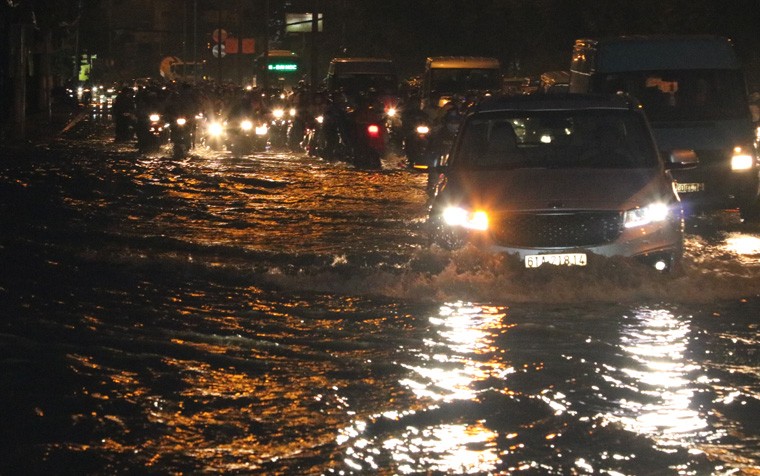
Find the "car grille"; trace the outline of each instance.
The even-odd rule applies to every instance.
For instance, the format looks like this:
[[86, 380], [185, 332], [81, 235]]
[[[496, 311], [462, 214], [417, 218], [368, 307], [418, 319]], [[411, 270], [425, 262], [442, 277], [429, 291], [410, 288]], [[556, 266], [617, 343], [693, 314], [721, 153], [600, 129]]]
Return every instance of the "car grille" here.
[[618, 212], [553, 212], [549, 213], [516, 213], [506, 215], [499, 220], [494, 230], [493, 237], [497, 244], [504, 246], [537, 247], [583, 247], [601, 245], [615, 241], [619, 236], [622, 230], [622, 214]]

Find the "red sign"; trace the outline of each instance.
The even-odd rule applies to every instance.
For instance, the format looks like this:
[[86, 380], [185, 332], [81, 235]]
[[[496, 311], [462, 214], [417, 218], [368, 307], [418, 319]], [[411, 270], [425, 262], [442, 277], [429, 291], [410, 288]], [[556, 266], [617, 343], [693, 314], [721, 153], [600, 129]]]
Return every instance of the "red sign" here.
[[253, 38], [243, 38], [242, 41], [242, 53], [245, 54], [251, 54], [255, 53], [255, 39]]
[[235, 37], [230, 36], [226, 38], [224, 43], [225, 47], [226, 54], [237, 54], [239, 51], [239, 40]]
[[224, 42], [227, 38], [228, 35], [226, 31], [222, 29], [215, 29], [212, 34], [212, 38], [215, 43], [219, 43]]

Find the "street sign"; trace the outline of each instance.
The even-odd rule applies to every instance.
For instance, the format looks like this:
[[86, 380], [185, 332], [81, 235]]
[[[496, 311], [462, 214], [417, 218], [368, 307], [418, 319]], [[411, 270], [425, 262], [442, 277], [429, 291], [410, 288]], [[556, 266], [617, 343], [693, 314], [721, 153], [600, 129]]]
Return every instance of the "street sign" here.
[[228, 33], [223, 29], [215, 29], [212, 34], [212, 38], [215, 43], [221, 43], [225, 41], [228, 35]]
[[219, 58], [221, 54], [222, 58], [226, 56], [225, 45], [223, 44], [217, 44], [212, 47], [212, 53], [215, 58]]

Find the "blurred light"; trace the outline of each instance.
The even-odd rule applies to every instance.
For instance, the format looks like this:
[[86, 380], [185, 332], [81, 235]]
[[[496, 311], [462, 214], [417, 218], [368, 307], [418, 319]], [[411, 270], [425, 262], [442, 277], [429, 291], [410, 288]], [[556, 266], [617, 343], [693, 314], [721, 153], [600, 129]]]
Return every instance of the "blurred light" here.
[[372, 137], [378, 137], [380, 134], [380, 129], [378, 125], [376, 124], [371, 124], [367, 126], [367, 133]]
[[731, 161], [731, 166], [733, 171], [739, 171], [751, 169], [754, 165], [754, 158], [752, 154], [743, 150], [742, 147], [735, 147], [734, 150]]

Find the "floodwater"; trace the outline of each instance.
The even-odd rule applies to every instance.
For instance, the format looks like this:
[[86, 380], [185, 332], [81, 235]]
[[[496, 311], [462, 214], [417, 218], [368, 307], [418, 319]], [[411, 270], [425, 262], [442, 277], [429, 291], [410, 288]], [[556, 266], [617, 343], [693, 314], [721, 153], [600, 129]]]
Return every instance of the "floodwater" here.
[[49, 144], [31, 149], [5, 149], [0, 164], [0, 413], [0, 474], [252, 474], [285, 475], [410, 474], [701, 475], [760, 474], [760, 339], [760, 230], [740, 223], [734, 212], [718, 213], [688, 221], [686, 268], [681, 276], [663, 276], [628, 261], [611, 259], [583, 269], [525, 269], [511, 259], [467, 249], [452, 253], [430, 246], [426, 239], [424, 177], [407, 171], [397, 158], [387, 160], [382, 171], [366, 171], [289, 153], [269, 152], [236, 159], [222, 152], [196, 150], [187, 160], [173, 161], [167, 151], [141, 157], [131, 145], [113, 144], [96, 124], [86, 123]]

